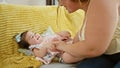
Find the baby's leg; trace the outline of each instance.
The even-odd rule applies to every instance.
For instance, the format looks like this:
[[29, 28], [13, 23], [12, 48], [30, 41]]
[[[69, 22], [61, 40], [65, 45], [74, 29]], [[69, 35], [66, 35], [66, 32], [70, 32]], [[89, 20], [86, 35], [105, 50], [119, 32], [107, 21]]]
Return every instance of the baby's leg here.
[[82, 58], [78, 58], [74, 57], [71, 55], [67, 53], [63, 53], [63, 55], [61, 56], [63, 60], [64, 63], [72, 63], [77, 62], [81, 60], [82, 60]]

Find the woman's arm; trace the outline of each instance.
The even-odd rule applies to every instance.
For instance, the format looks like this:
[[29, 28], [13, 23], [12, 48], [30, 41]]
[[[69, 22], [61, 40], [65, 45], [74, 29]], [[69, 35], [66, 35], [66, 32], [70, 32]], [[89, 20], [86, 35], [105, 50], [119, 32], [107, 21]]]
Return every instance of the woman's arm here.
[[119, 8], [119, 17], [120, 15], [120, 0], [118, 0]]
[[90, 3], [87, 11], [86, 18], [86, 22], [85, 35], [85, 39], [84, 41], [80, 41], [71, 45], [63, 45], [62, 43], [58, 44], [57, 43], [57, 48], [66, 52], [74, 56], [79, 58], [81, 57], [88, 58], [98, 56], [104, 53], [108, 47], [111, 40], [117, 24], [118, 20], [118, 7], [117, 0], [90, 0]]

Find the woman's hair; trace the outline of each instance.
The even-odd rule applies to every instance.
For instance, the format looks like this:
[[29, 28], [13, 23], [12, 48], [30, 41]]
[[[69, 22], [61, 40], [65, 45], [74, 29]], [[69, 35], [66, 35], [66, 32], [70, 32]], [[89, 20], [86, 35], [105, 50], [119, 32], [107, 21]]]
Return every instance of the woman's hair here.
[[23, 32], [20, 36], [21, 36], [20, 42], [18, 42], [20, 48], [29, 49], [28, 46], [29, 48], [29, 44], [25, 39], [26, 35], [28, 31]]

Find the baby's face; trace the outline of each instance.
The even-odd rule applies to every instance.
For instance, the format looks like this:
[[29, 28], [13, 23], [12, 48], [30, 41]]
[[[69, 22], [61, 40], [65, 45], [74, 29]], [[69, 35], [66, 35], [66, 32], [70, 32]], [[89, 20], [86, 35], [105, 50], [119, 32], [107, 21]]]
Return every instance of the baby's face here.
[[25, 37], [25, 39], [30, 45], [39, 44], [41, 43], [43, 39], [41, 35], [33, 32], [32, 31], [28, 31]]

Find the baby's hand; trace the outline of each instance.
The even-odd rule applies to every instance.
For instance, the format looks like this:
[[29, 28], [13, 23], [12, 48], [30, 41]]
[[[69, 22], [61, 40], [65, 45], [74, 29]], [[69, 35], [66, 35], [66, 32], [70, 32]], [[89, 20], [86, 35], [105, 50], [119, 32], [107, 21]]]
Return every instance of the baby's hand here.
[[56, 49], [55, 45], [51, 44], [52, 45], [49, 45], [48, 49], [50, 49], [52, 51], [56, 51]]
[[61, 41], [63, 41], [67, 42], [67, 40], [71, 39], [71, 36], [70, 32], [66, 31], [60, 31], [62, 32], [58, 32], [57, 35], [59, 35], [61, 37]]

